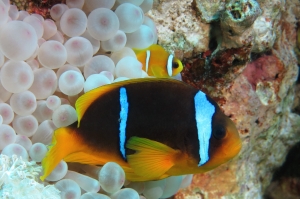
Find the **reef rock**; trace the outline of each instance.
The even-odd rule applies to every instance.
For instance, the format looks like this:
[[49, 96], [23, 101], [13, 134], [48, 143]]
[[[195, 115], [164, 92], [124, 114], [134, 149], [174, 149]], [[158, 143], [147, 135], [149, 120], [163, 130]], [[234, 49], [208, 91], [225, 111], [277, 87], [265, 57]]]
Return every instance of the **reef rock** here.
[[283, 1], [279, 0], [234, 0], [230, 1], [208, 0], [185, 0], [179, 1], [163, 0], [156, 3], [149, 15], [156, 22], [158, 33], [158, 41], [169, 50], [182, 55], [185, 59], [185, 68], [183, 72], [183, 80], [208, 93], [216, 100], [224, 111], [236, 123], [243, 141], [243, 147], [239, 156], [232, 161], [208, 173], [195, 175], [191, 186], [177, 194], [174, 198], [262, 198], [266, 188], [270, 183], [274, 170], [282, 164], [289, 148], [300, 139], [300, 118], [298, 114], [292, 112], [292, 107], [295, 94], [294, 87], [298, 72], [297, 61], [294, 51], [296, 40], [296, 22], [300, 15], [300, 2], [296, 0]]
[[193, 53], [199, 53], [204, 51], [208, 49], [209, 39], [209, 35], [210, 25], [205, 23], [201, 21], [200, 15], [196, 9], [194, 9], [193, 0], [175, 0], [177, 1], [169, 0], [154, 0], [154, 4], [153, 9], [148, 12], [147, 15], [154, 20], [157, 30], [159, 37], [159, 44], [166, 48], [170, 52], [175, 52], [176, 56], [180, 58], [187, 57], [191, 57]]

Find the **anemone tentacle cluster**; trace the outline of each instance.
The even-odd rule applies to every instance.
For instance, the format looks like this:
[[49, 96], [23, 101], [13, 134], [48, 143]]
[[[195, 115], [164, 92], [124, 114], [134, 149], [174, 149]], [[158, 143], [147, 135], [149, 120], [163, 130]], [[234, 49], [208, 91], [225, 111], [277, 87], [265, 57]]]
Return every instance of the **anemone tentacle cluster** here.
[[[133, 78], [141, 78], [149, 76], [142, 69], [142, 64], [137, 60], [134, 52], [131, 48], [146, 48], [151, 45], [157, 43], [157, 34], [154, 22], [144, 14], [152, 8], [153, 0], [147, 0], [132, 1], [128, 0], [67, 0], [65, 4], [55, 4], [50, 11], [51, 19], [44, 19], [40, 14], [30, 14], [25, 11], [18, 11], [15, 5], [11, 5], [9, 0], [0, 0], [0, 153], [0, 198], [26, 198], [30, 191], [38, 198], [120, 198], [126, 197], [139, 199], [142, 193], [150, 198], [168, 197], [176, 193], [179, 188], [187, 186], [191, 181], [191, 176], [181, 177], [175, 177], [171, 183], [178, 182], [176, 187], [170, 187], [167, 179], [157, 182], [133, 183], [125, 182], [124, 172], [120, 166], [114, 163], [104, 165], [101, 172], [99, 167], [85, 165], [77, 165], [73, 172], [66, 162], [61, 161], [44, 182], [38, 180], [41, 170], [40, 163], [47, 152], [55, 129], [69, 125], [77, 120], [74, 104], [77, 98], [84, 93], [102, 85]], [[160, 191], [151, 191], [153, 187], [157, 187]], [[103, 191], [99, 194], [100, 186]], [[84, 170], [83, 174], [77, 171]]]

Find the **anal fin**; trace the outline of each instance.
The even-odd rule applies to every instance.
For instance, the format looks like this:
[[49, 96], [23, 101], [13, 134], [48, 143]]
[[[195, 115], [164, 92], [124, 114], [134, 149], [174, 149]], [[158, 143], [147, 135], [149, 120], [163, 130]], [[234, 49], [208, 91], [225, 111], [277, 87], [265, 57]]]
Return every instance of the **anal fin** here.
[[63, 158], [67, 162], [79, 162], [83, 164], [98, 165], [103, 165], [108, 162], [115, 162], [119, 164], [120, 166], [123, 165], [128, 165], [124, 160], [116, 155], [110, 154], [106, 152], [99, 152], [91, 149], [87, 149], [84, 151], [80, 151], [72, 153]]
[[70, 154], [63, 158], [67, 162], [80, 162], [82, 164], [98, 165], [102, 165], [106, 163], [108, 161], [106, 160], [100, 156], [95, 156], [95, 155], [84, 152], [75, 152]]
[[136, 174], [132, 168], [125, 162], [122, 160], [121, 162], [115, 159], [114, 161], [110, 158], [112, 158], [111, 154], [109, 159], [106, 154], [100, 153], [96, 153], [80, 152], [76, 152], [66, 156], [64, 159], [67, 162], [79, 162], [82, 164], [86, 164], [93, 165], [102, 166], [108, 162], [112, 162], [111, 161], [118, 163], [122, 168], [124, 170], [126, 179], [130, 181], [145, 181], [149, 179], [140, 176]]

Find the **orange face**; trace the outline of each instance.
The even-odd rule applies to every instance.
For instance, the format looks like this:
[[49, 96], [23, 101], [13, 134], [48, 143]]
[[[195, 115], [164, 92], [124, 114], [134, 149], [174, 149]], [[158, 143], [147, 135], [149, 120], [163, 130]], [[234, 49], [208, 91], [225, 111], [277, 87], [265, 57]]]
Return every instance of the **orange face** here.
[[[214, 168], [228, 161], [238, 155], [242, 145], [241, 140], [239, 136], [239, 134], [233, 122], [226, 116], [221, 112], [220, 113], [216, 115], [216, 120], [218, 117], [222, 117], [216, 126], [213, 130], [212, 137], [210, 141], [211, 145], [210, 146], [210, 161], [203, 165], [203, 167], [208, 169], [210, 168]], [[221, 116], [224, 115], [223, 117]]]
[[212, 133], [211, 137], [209, 141], [209, 160], [203, 165], [199, 166], [199, 161], [198, 146], [186, 147], [191, 149], [183, 153], [178, 156], [176, 163], [167, 173], [169, 175], [179, 175], [190, 174], [203, 173], [213, 169], [227, 162], [233, 158], [238, 154], [240, 150], [242, 145], [240, 137], [238, 132], [233, 122], [217, 108], [216, 114], [213, 116], [212, 127]]

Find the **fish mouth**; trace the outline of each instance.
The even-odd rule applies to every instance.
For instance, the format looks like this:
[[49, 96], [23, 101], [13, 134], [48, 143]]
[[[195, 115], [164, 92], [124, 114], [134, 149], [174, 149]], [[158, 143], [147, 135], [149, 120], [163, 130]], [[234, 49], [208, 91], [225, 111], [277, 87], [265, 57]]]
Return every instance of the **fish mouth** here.
[[[241, 150], [242, 144], [241, 140], [238, 141], [233, 143], [227, 146], [224, 151], [228, 157], [229, 155], [230, 157], [231, 158], [232, 158], [237, 155], [239, 154], [240, 150]], [[231, 153], [228, 153], [229, 152]]]
[[232, 132], [232, 137], [226, 141], [225, 140], [225, 145], [223, 149], [223, 153], [230, 159], [239, 154], [240, 151], [242, 147], [242, 141], [239, 135], [239, 133], [234, 123], [229, 118], [229, 132]]
[[219, 149], [222, 149], [218, 152], [214, 154], [214, 158], [218, 161], [221, 161], [219, 162], [215, 162], [212, 164], [217, 165], [223, 164], [231, 160], [238, 155], [241, 149], [242, 145], [241, 141], [237, 140], [238, 141], [224, 143], [224, 145]]
[[223, 149], [221, 154], [224, 154], [221, 156], [226, 157], [227, 157], [228, 160], [233, 158], [234, 157], [239, 154], [240, 150], [241, 150], [242, 144], [241, 140], [240, 140], [226, 144]]
[[235, 151], [237, 155], [239, 153], [242, 147], [242, 142], [240, 141], [238, 142], [233, 146], [231, 147], [233, 151]]

